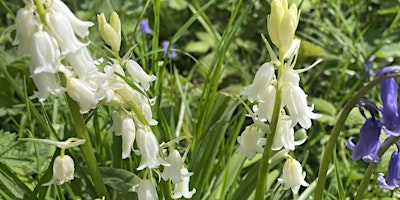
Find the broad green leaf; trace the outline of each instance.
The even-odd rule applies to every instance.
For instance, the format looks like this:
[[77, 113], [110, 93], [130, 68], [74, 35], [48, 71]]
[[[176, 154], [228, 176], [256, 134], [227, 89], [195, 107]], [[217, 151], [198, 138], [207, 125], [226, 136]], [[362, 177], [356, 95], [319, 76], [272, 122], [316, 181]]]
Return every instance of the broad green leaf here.
[[337, 112], [336, 107], [331, 103], [321, 98], [314, 98], [312, 101], [313, 105], [314, 103], [314, 108], [316, 112], [330, 115], [331, 116], [335, 116]]
[[210, 48], [210, 46], [208, 42], [201, 41], [198, 41], [194, 42], [189, 42], [185, 47], [185, 51], [192, 52], [200, 53], [204, 53], [208, 51]]
[[186, 8], [187, 6], [187, 2], [183, 0], [169, 0], [168, 3], [169, 7], [177, 10], [182, 10]]
[[127, 197], [132, 197], [137, 196], [132, 192], [130, 192], [130, 191], [134, 185], [135, 186], [139, 184], [140, 178], [135, 174], [129, 171], [122, 169], [113, 168], [109, 167], [99, 167], [101, 173], [103, 178], [104, 183], [108, 186], [119, 192], [122, 195], [128, 199], [130, 199]]

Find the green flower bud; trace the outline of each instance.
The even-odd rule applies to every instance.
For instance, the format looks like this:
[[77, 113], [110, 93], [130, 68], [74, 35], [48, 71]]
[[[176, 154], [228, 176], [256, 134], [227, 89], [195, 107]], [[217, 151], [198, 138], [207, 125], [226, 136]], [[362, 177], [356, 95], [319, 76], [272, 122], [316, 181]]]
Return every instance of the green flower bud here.
[[111, 46], [112, 50], [116, 52], [119, 52], [121, 43], [121, 26], [119, 18], [117, 14], [118, 13], [112, 12], [110, 20], [110, 25], [107, 21], [104, 15], [104, 13], [97, 15], [99, 26], [99, 31], [102, 38], [109, 46]]
[[297, 8], [295, 4], [292, 4], [288, 10], [288, 5], [287, 0], [273, 0], [271, 6], [271, 13], [268, 17], [267, 28], [268, 26], [268, 32], [272, 42], [278, 47], [281, 51], [286, 52], [290, 47], [294, 37], [295, 31], [297, 28], [298, 22], [299, 20]]

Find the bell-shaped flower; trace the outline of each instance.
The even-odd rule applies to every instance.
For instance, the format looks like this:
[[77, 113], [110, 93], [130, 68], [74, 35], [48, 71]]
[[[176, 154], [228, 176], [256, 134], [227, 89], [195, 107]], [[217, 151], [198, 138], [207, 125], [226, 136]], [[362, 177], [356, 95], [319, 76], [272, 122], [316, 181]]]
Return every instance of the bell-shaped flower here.
[[275, 76], [274, 72], [275, 72], [274, 66], [272, 63], [268, 62], [269, 63], [264, 63], [258, 70], [256, 73], [255, 77], [252, 84], [244, 89], [241, 93], [241, 95], [243, 95], [247, 96], [249, 101], [251, 102], [258, 101], [262, 92], [267, 86], [271, 84], [271, 82]]
[[33, 95], [29, 97], [32, 99], [37, 98], [38, 98], [39, 102], [43, 102], [50, 94], [59, 94], [65, 91], [65, 89], [60, 86], [56, 80], [56, 76], [54, 73], [44, 72], [42, 73], [30, 75], [38, 91], [35, 91]]
[[111, 127], [109, 131], [114, 132], [115, 136], [121, 136], [122, 134], [122, 121], [127, 118], [125, 113], [124, 112], [120, 112], [116, 111], [112, 114], [112, 120], [113, 122]]
[[260, 93], [260, 97], [258, 101], [258, 108], [255, 112], [259, 120], [271, 122], [272, 115], [275, 104], [276, 90], [275, 86], [273, 85], [268, 85], [267, 87], [263, 89]]
[[152, 30], [150, 28], [148, 19], [143, 19], [142, 21], [141, 19], [140, 25], [142, 33], [147, 34], [152, 34]]
[[111, 15], [110, 19], [110, 23], [108, 23], [105, 17], [104, 13], [97, 15], [99, 27], [99, 32], [103, 40], [111, 47], [113, 51], [118, 52], [119, 52], [121, 43], [121, 26], [119, 18], [117, 13], [113, 12]]
[[150, 86], [150, 82], [156, 80], [156, 76], [152, 75], [148, 75], [137, 62], [131, 59], [129, 59], [126, 63], [125, 65], [128, 71], [128, 72], [133, 78], [136, 82], [140, 82], [141, 85], [146, 92], [148, 90]]
[[240, 136], [238, 136], [237, 141], [239, 144], [239, 148], [237, 149], [237, 153], [246, 155], [247, 159], [251, 159], [258, 153], [262, 153], [263, 151], [263, 147], [266, 143], [266, 139], [264, 138], [260, 138], [260, 136], [257, 130], [257, 126], [247, 126]]
[[81, 79], [86, 79], [87, 76], [95, 73], [98, 71], [94, 61], [87, 48], [86, 47], [82, 47], [76, 51], [68, 54], [66, 55], [65, 59], [73, 69], [73, 70], [77, 76]]
[[37, 31], [39, 32], [34, 33], [32, 37], [30, 48], [31, 59], [30, 62], [30, 71], [31, 75], [42, 73], [44, 72], [55, 73], [59, 64], [60, 57], [60, 53], [56, 42], [52, 36], [46, 32], [42, 31]]
[[357, 160], [362, 158], [366, 162], [379, 162], [380, 158], [378, 157], [377, 152], [380, 146], [380, 141], [379, 137], [382, 129], [382, 124], [380, 120], [373, 118], [368, 118], [362, 127], [361, 127], [357, 144], [354, 144], [352, 141], [353, 138], [349, 138], [347, 142], [347, 147], [353, 151], [351, 158], [353, 160]]
[[52, 35], [57, 41], [61, 49], [62, 54], [65, 55], [74, 52], [87, 45], [78, 40], [75, 35], [71, 25], [69, 21], [67, 19], [62, 13], [56, 12], [51, 12], [46, 14], [46, 20], [49, 26]]
[[384, 177], [383, 173], [379, 173], [377, 178], [380, 183], [379, 186], [381, 188], [388, 189], [392, 190], [399, 187], [400, 185], [400, 153], [396, 151], [394, 151], [391, 156], [388, 167], [388, 174], [386, 180]]
[[300, 188], [300, 186], [306, 186], [310, 185], [304, 180], [307, 172], [303, 172], [302, 166], [301, 165], [298, 161], [291, 157], [289, 157], [286, 161], [283, 168], [283, 172], [281, 178], [278, 179], [278, 183], [279, 182], [284, 184], [283, 189], [287, 189], [291, 188], [292, 192], [295, 194], [297, 194]]
[[286, 52], [290, 47], [294, 38], [294, 35], [298, 25], [299, 19], [297, 8], [295, 4], [292, 4], [288, 10], [288, 4], [287, 0], [273, 0], [271, 4], [271, 13], [268, 17], [267, 26], [269, 35], [272, 41], [282, 52]]
[[150, 126], [154, 126], [158, 124], [158, 121], [153, 119], [152, 117], [152, 113], [151, 106], [146, 98], [146, 101], [141, 101], [142, 107], [142, 113], [143, 113], [146, 120]]
[[[190, 177], [188, 176], [182, 176], [182, 181], [178, 183], [175, 184], [175, 188], [174, 189], [172, 198], [175, 199], [177, 199], [183, 197], [187, 199], [190, 199], [196, 191], [197, 190], [193, 188], [190, 192], [189, 189], [189, 185]], [[181, 171], [182, 174], [188, 174], [188, 170], [186, 168], [182, 168]]]
[[64, 183], [74, 179], [74, 170], [75, 172], [74, 166], [74, 162], [72, 158], [68, 155], [60, 155], [55, 158], [53, 165], [53, 177], [49, 182], [44, 184], [46, 186], [54, 183], [58, 185], [60, 185], [64, 184]]
[[131, 152], [135, 138], [136, 128], [133, 119], [129, 118], [125, 118], [122, 122], [121, 132], [122, 140], [122, 159], [128, 158]]
[[171, 58], [175, 58], [177, 57], [177, 53], [176, 53], [174, 44], [172, 44], [170, 45], [169, 41], [163, 41], [161, 45], [163, 50], [163, 54], [162, 56], [164, 59], [167, 55], [168, 51], [168, 46], [170, 50], [169, 53], [169, 57]]
[[384, 124], [386, 132], [387, 133], [393, 136], [400, 136], [400, 132], [396, 129], [400, 128], [399, 124], [400, 120], [398, 112], [398, 106], [397, 108], [398, 100], [398, 86], [395, 79], [394, 78], [390, 78], [383, 81], [382, 80], [380, 94], [382, 102], [382, 106], [380, 109], [382, 113], [383, 119], [382, 123]]
[[171, 165], [161, 158], [159, 151], [159, 145], [157, 139], [154, 134], [150, 131], [147, 130], [151, 127], [144, 127], [146, 130], [139, 128], [137, 131], [137, 145], [139, 149], [141, 156], [141, 160], [137, 170], [141, 170], [147, 167], [151, 169], [159, 167], [161, 165], [167, 166]]
[[146, 179], [147, 180], [141, 179], [143, 180], [140, 180], [137, 190], [138, 195], [138, 199], [141, 200], [154, 200], [158, 199], [157, 193], [155, 188], [151, 181]]
[[94, 23], [89, 21], [83, 21], [77, 18], [71, 11], [66, 4], [65, 4], [60, 0], [52, 0], [52, 5], [48, 7], [50, 7], [55, 11], [60, 13], [64, 15], [70, 24], [74, 32], [82, 38], [87, 36], [89, 33], [89, 32], [88, 28], [94, 25]]
[[174, 183], [174, 184], [182, 181], [182, 177], [188, 177], [192, 175], [192, 173], [188, 173], [187, 169], [185, 173], [181, 173], [184, 172], [181, 170], [183, 165], [183, 161], [182, 158], [177, 150], [173, 150], [169, 155], [167, 159], [167, 162], [170, 163], [170, 166], [165, 166], [164, 169], [163, 174], [162, 172], [161, 176], [165, 182], [166, 181], [169, 179], [171, 179], [172, 183]]
[[68, 77], [67, 83], [67, 87], [66, 87], [68, 95], [79, 104], [80, 108], [80, 111], [82, 114], [86, 113], [92, 109], [96, 108], [97, 105], [99, 101], [96, 95], [97, 86], [94, 83], [79, 79], [71, 77]]
[[307, 96], [301, 88], [297, 86], [295, 86], [290, 83], [289, 83], [284, 86], [282, 94], [282, 103], [287, 106], [290, 116], [292, 120], [293, 126], [297, 123], [298, 123], [303, 127], [301, 128], [307, 129], [311, 127], [311, 119], [315, 119], [321, 117], [321, 115], [319, 114], [312, 113], [313, 107], [308, 107], [307, 102]]
[[294, 131], [291, 120], [290, 120], [289, 116], [285, 115], [283, 116], [281, 115], [277, 125], [277, 131], [275, 136], [273, 145], [272, 150], [279, 150], [283, 147], [286, 149], [294, 150], [296, 145], [297, 146], [302, 144], [307, 140], [305, 139], [299, 141], [295, 141], [294, 132]]
[[34, 12], [33, 7], [29, 6], [26, 6], [26, 7], [19, 9], [17, 13], [16, 20], [16, 36], [13, 42], [13, 45], [18, 45], [18, 52], [21, 54], [29, 53], [32, 37], [37, 30], [38, 32], [38, 29], [40, 22], [37, 15], [34, 14]]

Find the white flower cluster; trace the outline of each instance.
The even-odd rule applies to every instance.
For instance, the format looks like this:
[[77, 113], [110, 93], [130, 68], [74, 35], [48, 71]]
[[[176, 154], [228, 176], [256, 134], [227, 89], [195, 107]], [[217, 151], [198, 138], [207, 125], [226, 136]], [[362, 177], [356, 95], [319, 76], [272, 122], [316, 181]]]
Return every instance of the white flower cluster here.
[[[70, 98], [77, 102], [81, 113], [85, 114], [102, 104], [115, 106], [119, 109], [112, 114], [113, 123], [110, 131], [122, 138], [122, 159], [128, 158], [133, 150], [137, 155], [141, 155], [141, 160], [136, 170], [151, 169], [156, 169], [161, 165], [165, 166], [162, 176], [165, 181], [170, 180], [176, 185], [173, 194], [173, 198], [191, 198], [196, 189], [189, 191], [189, 179], [191, 175], [184, 166], [178, 151], [173, 151], [168, 158], [168, 162], [163, 159], [158, 141], [151, 128], [159, 123], [153, 119], [151, 107], [154, 101], [148, 97], [146, 93], [150, 88], [151, 82], [156, 81], [156, 76], [147, 74], [137, 62], [131, 59], [121, 59], [119, 55], [121, 40], [121, 24], [117, 13], [113, 12], [108, 23], [104, 14], [97, 15], [100, 35], [106, 44], [110, 46], [116, 57], [112, 62], [103, 62], [104, 58], [96, 60], [92, 57], [87, 47], [88, 43], [83, 42], [77, 37], [84, 38], [89, 35], [89, 28], [95, 23], [79, 20], [61, 0], [44, 0], [42, 5], [29, 4], [18, 11], [16, 22], [16, 37], [13, 44], [18, 45], [18, 53], [31, 55], [29, 66], [30, 74], [37, 89], [31, 98], [36, 98], [42, 103], [51, 95], [56, 95], [66, 92]], [[54, 162], [54, 176], [50, 183], [62, 184], [74, 178], [74, 161], [67, 155], [59, 155]], [[139, 186], [138, 193], [139, 199], [153, 199], [157, 198], [154, 186], [148, 177], [144, 177]], [[66, 82], [63, 86], [58, 79], [58, 74], [65, 76]], [[138, 150], [132, 149], [136, 139]], [[101, 73], [98, 65], [104, 66]]]
[[[306, 138], [295, 140], [295, 133], [294, 128], [298, 123], [303, 129], [307, 129], [311, 127], [311, 120], [320, 117], [320, 115], [313, 113], [313, 106], [308, 106], [307, 101], [307, 96], [299, 84], [300, 80], [299, 73], [303, 72], [315, 66], [318, 62], [305, 69], [299, 70], [294, 70], [300, 45], [300, 40], [293, 37], [299, 20], [299, 16], [295, 3], [288, 8], [287, 0], [273, 0], [271, 6], [271, 13], [268, 17], [268, 32], [273, 44], [279, 49], [279, 56], [275, 55], [267, 40], [265, 39], [269, 53], [272, 59], [271, 61], [263, 64], [257, 72], [252, 84], [244, 89], [241, 94], [247, 97], [250, 102], [254, 103], [251, 114], [255, 123], [247, 127], [237, 139], [239, 146], [238, 153], [245, 154], [248, 159], [252, 159], [257, 153], [262, 153], [266, 140], [259, 130], [259, 125], [265, 123], [276, 124], [275, 130], [263, 130], [269, 134], [271, 131], [275, 131], [274, 139], [272, 145], [272, 150], [277, 151], [283, 148], [286, 153], [282, 156], [288, 158], [283, 169], [283, 174], [279, 181], [285, 185], [284, 189], [291, 188], [294, 193], [298, 193], [300, 186], [309, 186], [304, 180], [305, 176], [300, 163], [287, 154], [289, 150], [293, 151], [295, 147], [304, 143]], [[277, 118], [273, 119], [273, 112], [279, 111]]]

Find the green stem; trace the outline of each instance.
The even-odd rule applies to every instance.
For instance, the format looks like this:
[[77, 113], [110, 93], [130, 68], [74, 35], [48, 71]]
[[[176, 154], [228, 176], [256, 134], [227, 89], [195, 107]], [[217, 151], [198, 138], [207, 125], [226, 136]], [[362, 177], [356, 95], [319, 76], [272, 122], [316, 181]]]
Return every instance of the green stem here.
[[46, 19], [45, 17], [46, 11], [44, 7], [44, 2], [43, 4], [42, 0], [34, 0], [36, 7], [36, 9], [39, 15], [40, 19], [42, 23], [42, 24], [47, 25]]
[[[370, 162], [372, 163], [369, 163], [368, 167], [358, 188], [356, 195], [355, 200], [361, 200], [363, 199], [363, 195], [369, 183], [370, 177], [377, 167], [377, 164], [379, 163], [374, 162]], [[396, 136], [398, 137], [393, 137], [391, 138], [387, 141], [379, 148], [378, 153], [377, 152], [378, 157], [382, 157], [382, 156], [389, 148], [392, 145], [400, 139], [400, 136]]]
[[96, 192], [99, 197], [105, 197], [106, 199], [110, 199], [105, 185], [102, 179], [97, 163], [96, 159], [95, 154], [92, 147], [91, 140], [86, 128], [84, 119], [82, 115], [79, 110], [79, 105], [73, 100], [68, 96], [67, 97], [68, 105], [71, 112], [72, 118], [74, 122], [76, 133], [78, 138], [84, 139], [86, 140], [84, 144], [80, 145], [80, 149], [88, 167]]
[[66, 200], [64, 194], [64, 192], [62, 186], [58, 185], [56, 187], [58, 192], [58, 196], [60, 199], [61, 200]]
[[[161, 1], [159, 0], [154, 0], [153, 8], [154, 10], [154, 17], [153, 36], [153, 41], [152, 39], [153, 45], [153, 52], [157, 52], [159, 47], [159, 35], [160, 21], [160, 17]], [[154, 53], [153, 56], [153, 68], [152, 70], [158, 69], [158, 53]]]
[[331, 132], [330, 137], [326, 145], [321, 162], [319, 170], [317, 185], [315, 191], [314, 196], [315, 200], [322, 200], [323, 194], [324, 189], [327, 176], [327, 171], [329, 167], [333, 153], [334, 148], [337, 142], [338, 137], [343, 126], [350, 112], [356, 103], [368, 92], [376, 85], [386, 79], [394, 77], [400, 77], [400, 73], [395, 73], [385, 76], [376, 78], [367, 84], [362, 88], [346, 103], [341, 112], [336, 123]]
[[[268, 176], [269, 166], [269, 162], [271, 155], [272, 147], [277, 130], [277, 124], [278, 124], [281, 107], [282, 95], [282, 91], [280, 87], [279, 79], [276, 86], [276, 90], [275, 102], [271, 122], [270, 127], [271, 133], [267, 135], [266, 145], [264, 147], [263, 155], [261, 161], [257, 183], [255, 197], [256, 200], [263, 200]], [[278, 69], [278, 79], [282, 75], [284, 68], [284, 52], [280, 52], [280, 56], [279, 57], [280, 61], [280, 65]]]

